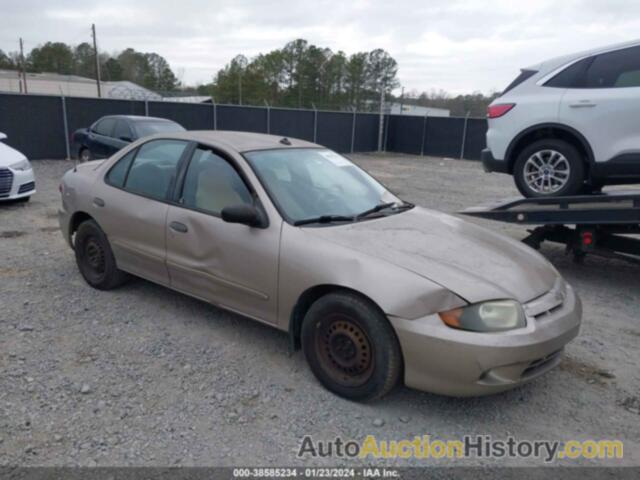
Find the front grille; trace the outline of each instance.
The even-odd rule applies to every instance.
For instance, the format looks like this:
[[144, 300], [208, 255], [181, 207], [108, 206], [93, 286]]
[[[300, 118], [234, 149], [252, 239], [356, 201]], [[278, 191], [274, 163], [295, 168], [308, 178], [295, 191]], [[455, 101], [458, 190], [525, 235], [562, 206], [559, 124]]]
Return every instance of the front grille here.
[[35, 182], [32, 181], [24, 184], [19, 187], [18, 195], [19, 194], [23, 194], [21, 193], [29, 192], [35, 189]]
[[7, 196], [11, 190], [13, 181], [13, 173], [8, 169], [0, 169], [0, 196]]

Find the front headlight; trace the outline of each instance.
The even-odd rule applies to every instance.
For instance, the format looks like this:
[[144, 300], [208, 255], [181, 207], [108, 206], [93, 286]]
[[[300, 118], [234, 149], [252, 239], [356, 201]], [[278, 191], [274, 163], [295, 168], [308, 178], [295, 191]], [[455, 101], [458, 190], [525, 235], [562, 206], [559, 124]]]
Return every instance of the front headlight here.
[[496, 332], [515, 329], [526, 326], [526, 321], [524, 312], [519, 302], [512, 300], [495, 300], [472, 305], [439, 313], [441, 320], [450, 327], [464, 330], [480, 332]]
[[9, 168], [14, 169], [12, 170], [25, 171], [31, 169], [31, 167], [30, 163], [28, 159], [24, 159], [20, 161], [11, 165], [9, 165]]

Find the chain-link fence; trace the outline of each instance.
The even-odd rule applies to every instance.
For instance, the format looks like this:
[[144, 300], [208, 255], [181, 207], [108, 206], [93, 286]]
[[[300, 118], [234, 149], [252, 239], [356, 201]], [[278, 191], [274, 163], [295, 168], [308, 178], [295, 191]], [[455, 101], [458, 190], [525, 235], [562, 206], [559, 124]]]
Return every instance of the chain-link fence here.
[[0, 94], [0, 131], [8, 136], [7, 143], [31, 158], [65, 158], [69, 156], [69, 138], [76, 129], [87, 127], [101, 117], [107, 115], [142, 115], [166, 118], [175, 121], [190, 130], [236, 130], [280, 135], [312, 141], [342, 153], [371, 152], [379, 149], [402, 153], [471, 159], [479, 159], [487, 127], [486, 120], [477, 118], [435, 117], [385, 114], [381, 123], [379, 113], [354, 112], [229, 105], [220, 105], [212, 102], [206, 103], [141, 100], [128, 100], [9, 94]]

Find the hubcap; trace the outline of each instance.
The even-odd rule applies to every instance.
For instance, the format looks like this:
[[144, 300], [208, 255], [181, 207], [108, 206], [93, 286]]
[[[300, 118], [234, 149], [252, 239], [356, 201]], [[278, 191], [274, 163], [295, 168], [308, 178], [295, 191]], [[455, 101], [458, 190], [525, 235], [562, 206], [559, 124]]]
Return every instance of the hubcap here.
[[88, 266], [96, 273], [100, 274], [104, 273], [105, 269], [105, 262], [104, 251], [101, 246], [95, 239], [91, 238], [85, 244], [85, 257], [87, 261]]
[[530, 189], [536, 193], [549, 194], [555, 193], [562, 189], [567, 183], [569, 179], [571, 171], [570, 164], [566, 157], [557, 151], [548, 149], [539, 151], [530, 156], [525, 163], [524, 168], [524, 178], [525, 182]]
[[319, 330], [316, 339], [316, 349], [319, 358], [325, 370], [331, 375], [332, 379], [346, 386], [357, 386], [367, 382], [373, 370], [372, 347], [368, 337], [360, 326], [352, 318], [342, 315], [334, 315], [318, 325]]

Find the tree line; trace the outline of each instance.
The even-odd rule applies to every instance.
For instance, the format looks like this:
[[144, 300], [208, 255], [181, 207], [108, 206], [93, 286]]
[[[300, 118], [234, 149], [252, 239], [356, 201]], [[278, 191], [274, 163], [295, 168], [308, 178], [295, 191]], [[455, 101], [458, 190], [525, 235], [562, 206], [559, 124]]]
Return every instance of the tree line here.
[[273, 106], [304, 108], [354, 108], [366, 110], [379, 104], [381, 89], [389, 93], [399, 85], [397, 78], [398, 64], [386, 51], [380, 49], [348, 55], [341, 51], [333, 52], [330, 48], [316, 46], [303, 39], [298, 39], [288, 43], [282, 48], [258, 55], [250, 60], [243, 55], [238, 55], [216, 74], [212, 83], [198, 87], [199, 93], [213, 96], [218, 103], [265, 105], [264, 101]]
[[[413, 91], [402, 97], [391, 93], [400, 86], [397, 78], [398, 62], [382, 48], [349, 54], [314, 45], [303, 39], [298, 39], [288, 43], [282, 47], [249, 59], [243, 55], [237, 55], [214, 76], [212, 82], [195, 87], [181, 85], [165, 58], [156, 53], [143, 53], [131, 48], [112, 54], [102, 52], [99, 56], [101, 79], [105, 81], [128, 80], [151, 90], [167, 95], [211, 95], [217, 103], [253, 105], [266, 105], [296, 108], [309, 108], [347, 110], [354, 108], [360, 111], [378, 111], [381, 90], [385, 91], [387, 101], [449, 109], [452, 116], [484, 116], [486, 107], [498, 94], [485, 95], [479, 92], [453, 96], [443, 90]], [[95, 54], [92, 46], [86, 42], [73, 46], [58, 42], [48, 42], [33, 49], [25, 55], [25, 67], [28, 72], [46, 72], [95, 78]], [[0, 49], [0, 69], [21, 69], [20, 55], [16, 52], [5, 53]]]
[[[103, 51], [99, 56], [101, 77], [102, 81], [117, 81], [128, 80], [149, 89], [157, 91], [175, 91], [179, 86], [179, 82], [165, 58], [156, 53], [143, 53], [127, 47], [124, 51], [112, 55]], [[48, 42], [34, 48], [25, 55], [25, 68], [27, 72], [41, 73], [43, 72], [67, 75], [76, 75], [96, 79], [95, 51], [90, 44], [85, 42], [75, 46], [71, 46], [60, 42]], [[12, 52], [6, 53], [0, 50], [0, 69], [10, 69], [17, 70], [21, 68], [21, 60], [19, 52]]]

